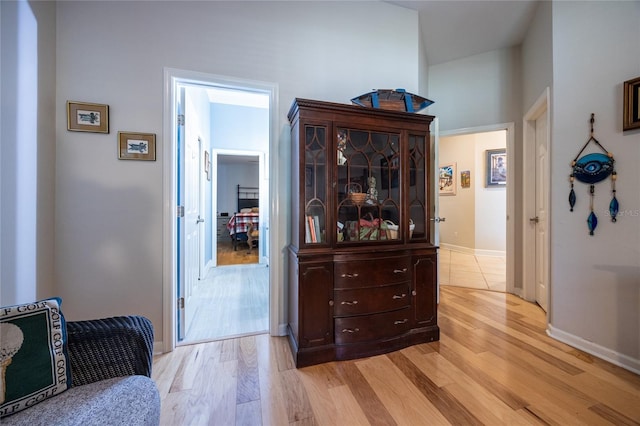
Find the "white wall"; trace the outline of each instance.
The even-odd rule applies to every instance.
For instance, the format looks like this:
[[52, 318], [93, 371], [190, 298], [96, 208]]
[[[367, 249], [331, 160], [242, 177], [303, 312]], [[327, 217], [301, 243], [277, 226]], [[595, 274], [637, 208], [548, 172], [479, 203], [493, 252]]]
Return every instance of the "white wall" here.
[[[402, 87], [417, 93], [418, 84], [418, 12], [378, 2], [168, 2], [58, 2], [57, 7], [56, 194], [56, 281], [58, 293], [68, 300], [65, 311], [71, 319], [134, 313], [148, 316], [154, 324], [157, 341], [163, 335], [162, 274], [162, 147], [167, 141], [162, 133], [163, 68], [170, 67], [251, 80], [277, 83], [279, 94], [277, 117], [278, 140], [276, 181], [287, 186], [286, 197], [276, 200], [279, 216], [271, 219], [272, 228], [276, 222], [280, 232], [271, 234], [279, 248], [271, 263], [286, 278], [285, 261], [281, 254], [288, 243], [289, 130], [286, 115], [294, 96], [342, 102], [374, 88]], [[109, 104], [111, 108], [111, 131], [109, 135], [71, 133], [66, 131], [64, 104], [68, 99]], [[117, 161], [114, 136], [119, 129], [157, 133], [159, 160], [155, 162]], [[91, 35], [91, 46], [79, 43], [83, 35]], [[280, 323], [286, 323], [286, 312], [280, 312]], [[375, 25], [354, 25], [354, 19]]]
[[534, 18], [532, 20], [521, 49], [522, 55], [523, 92], [522, 96], [523, 102], [523, 114], [528, 111], [547, 87], [552, 87], [553, 79], [552, 20], [552, 2], [548, 1], [543, 1], [538, 4]]
[[[476, 165], [474, 169], [478, 170], [475, 188], [475, 233], [476, 249], [506, 253], [506, 214], [507, 210], [506, 199], [506, 186], [485, 186], [486, 178], [486, 151], [494, 149], [506, 149], [506, 130], [480, 133], [475, 134], [474, 148]], [[510, 164], [507, 164], [508, 179], [515, 175], [515, 173], [509, 173]]]
[[218, 208], [220, 212], [227, 212], [230, 216], [237, 211], [237, 184], [246, 187], [258, 187], [260, 183], [259, 176], [259, 167], [257, 162], [248, 164], [219, 164], [217, 197], [218, 203]]
[[55, 43], [56, 37], [55, 2], [4, 2], [0, 3], [1, 70], [0, 157], [0, 281], [0, 304], [5, 305], [28, 302], [54, 295], [54, 219], [52, 214], [55, 196], [55, 132], [56, 118], [52, 112], [55, 104]]
[[[429, 109], [429, 113], [439, 117], [439, 125], [442, 132], [501, 124], [514, 123], [514, 151], [509, 154], [511, 170], [522, 169], [522, 61], [519, 47], [512, 47], [493, 51], [429, 67], [429, 98], [436, 102]], [[513, 258], [515, 263], [514, 273], [516, 277], [521, 276], [522, 238], [520, 230], [522, 214], [520, 192], [516, 190], [514, 196], [514, 213], [512, 219], [515, 227]], [[522, 180], [520, 174], [512, 173], [510, 183], [516, 188], [521, 188]], [[522, 282], [516, 279], [513, 284], [517, 288], [521, 288]]]
[[[622, 82], [640, 76], [640, 1], [627, 2], [553, 2], [553, 112], [551, 180], [551, 248], [552, 252], [550, 321], [553, 335], [633, 367], [640, 373], [640, 190], [640, 171], [637, 165], [640, 154], [640, 131], [622, 132]], [[595, 113], [595, 138], [614, 154], [618, 178], [616, 187], [621, 213], [616, 223], [610, 222], [607, 211], [612, 192], [609, 180], [596, 185], [594, 209], [600, 221], [593, 237], [589, 236], [586, 220], [589, 210], [588, 186], [576, 182], [577, 202], [573, 212], [569, 211], [568, 203], [570, 163], [589, 137], [590, 113]]]

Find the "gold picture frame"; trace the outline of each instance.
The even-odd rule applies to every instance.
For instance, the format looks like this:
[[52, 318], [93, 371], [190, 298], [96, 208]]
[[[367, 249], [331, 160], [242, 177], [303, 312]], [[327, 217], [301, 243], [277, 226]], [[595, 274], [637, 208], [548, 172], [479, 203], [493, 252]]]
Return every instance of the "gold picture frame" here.
[[122, 160], [131, 160], [156, 161], [156, 135], [151, 133], [127, 132], [122, 132], [118, 132], [118, 158]]
[[109, 133], [109, 106], [105, 104], [100, 104], [72, 101], [67, 101], [67, 131], [89, 132], [100, 133]]
[[640, 77], [624, 82], [623, 96], [624, 100], [623, 113], [623, 131], [636, 129], [640, 129]]

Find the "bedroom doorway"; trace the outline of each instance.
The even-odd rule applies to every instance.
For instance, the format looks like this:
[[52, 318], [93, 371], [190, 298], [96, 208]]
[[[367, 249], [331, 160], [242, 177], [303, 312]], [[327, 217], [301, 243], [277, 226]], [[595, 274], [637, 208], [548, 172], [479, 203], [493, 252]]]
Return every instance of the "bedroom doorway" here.
[[[172, 78], [171, 83], [171, 109], [177, 117], [171, 128], [172, 139], [168, 159], [174, 158], [175, 166], [170, 167], [175, 180], [173, 185], [164, 185], [173, 188], [170, 197], [177, 206], [177, 220], [171, 226], [172, 279], [171, 292], [178, 301], [171, 308], [175, 313], [171, 322], [171, 348], [180, 345], [267, 332], [271, 331], [271, 272], [269, 268], [269, 218], [271, 209], [269, 180], [272, 110], [274, 103], [274, 90], [228, 82]], [[256, 234], [252, 237], [256, 242], [251, 251], [258, 253], [258, 261], [252, 265], [233, 265], [218, 267], [216, 260], [217, 224], [233, 216], [236, 208], [224, 208], [218, 205], [219, 180], [238, 180], [237, 172], [218, 173], [225, 167], [217, 162], [220, 153], [250, 157], [256, 170], [254, 174], [255, 184]], [[205, 271], [187, 297], [185, 290], [185, 265], [190, 263], [185, 249], [186, 219], [184, 201], [189, 195], [204, 192], [204, 206], [198, 219], [204, 229]], [[202, 158], [196, 162], [187, 159], [188, 153], [184, 148], [187, 136], [186, 128], [196, 128], [203, 136]], [[201, 174], [201, 180], [186, 179], [189, 174]], [[244, 172], [239, 175], [244, 178], [251, 174]], [[222, 211], [228, 215], [220, 221]]]

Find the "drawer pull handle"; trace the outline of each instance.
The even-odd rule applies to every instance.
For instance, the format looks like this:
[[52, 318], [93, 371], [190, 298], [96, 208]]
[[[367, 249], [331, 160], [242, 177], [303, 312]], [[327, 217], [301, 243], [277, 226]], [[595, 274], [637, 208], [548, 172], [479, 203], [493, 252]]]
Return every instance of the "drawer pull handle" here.
[[402, 299], [406, 297], [406, 294], [404, 293], [400, 295], [393, 295], [392, 299]]
[[348, 274], [346, 273], [341, 275], [342, 278], [353, 278], [358, 277], [358, 273], [352, 274]]
[[393, 273], [405, 273], [407, 272], [407, 268], [402, 268], [404, 269], [394, 269]]
[[358, 301], [356, 300], [352, 301], [344, 301], [340, 303], [343, 305], [354, 305], [358, 304]]
[[408, 319], [404, 319], [402, 320], [398, 320], [394, 322], [394, 325], [398, 325], [407, 323], [408, 321]]
[[353, 328], [355, 329], [348, 328], [346, 328], [342, 330], [342, 333], [355, 333], [360, 331], [359, 328]]

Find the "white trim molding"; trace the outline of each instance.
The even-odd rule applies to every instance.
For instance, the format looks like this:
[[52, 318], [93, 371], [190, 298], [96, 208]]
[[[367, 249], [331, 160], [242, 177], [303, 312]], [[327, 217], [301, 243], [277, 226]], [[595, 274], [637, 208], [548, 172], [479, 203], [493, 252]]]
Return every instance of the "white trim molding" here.
[[283, 167], [279, 154], [279, 124], [278, 85], [273, 83], [247, 80], [167, 67], [164, 71], [163, 93], [163, 210], [163, 327], [161, 348], [164, 353], [172, 351], [176, 346], [176, 325], [177, 317], [175, 308], [177, 299], [176, 282], [176, 261], [177, 253], [175, 240], [176, 230], [176, 210], [177, 206], [176, 195], [177, 178], [176, 163], [176, 113], [175, 109], [176, 91], [178, 84], [191, 84], [253, 90], [268, 94], [270, 99], [269, 110], [270, 134], [269, 147], [270, 151], [268, 169], [264, 171], [269, 173], [269, 193], [271, 198], [269, 215], [270, 221], [269, 253], [272, 257], [271, 264], [275, 266], [269, 268], [270, 296], [269, 300], [270, 332], [274, 336], [281, 334], [281, 321], [286, 318], [284, 284], [285, 268], [280, 258], [285, 242], [281, 230], [285, 226], [279, 222], [280, 211], [288, 205], [282, 201], [284, 197], [279, 172]]
[[473, 255], [482, 256], [506, 257], [506, 251], [494, 250], [479, 249], [460, 246], [455, 245], [446, 243], [441, 243], [439, 247], [442, 249], [447, 249], [456, 252]]
[[597, 357], [623, 368], [640, 375], [640, 360], [617, 352], [572, 334], [556, 328], [549, 324], [547, 329], [547, 333], [550, 337]]

